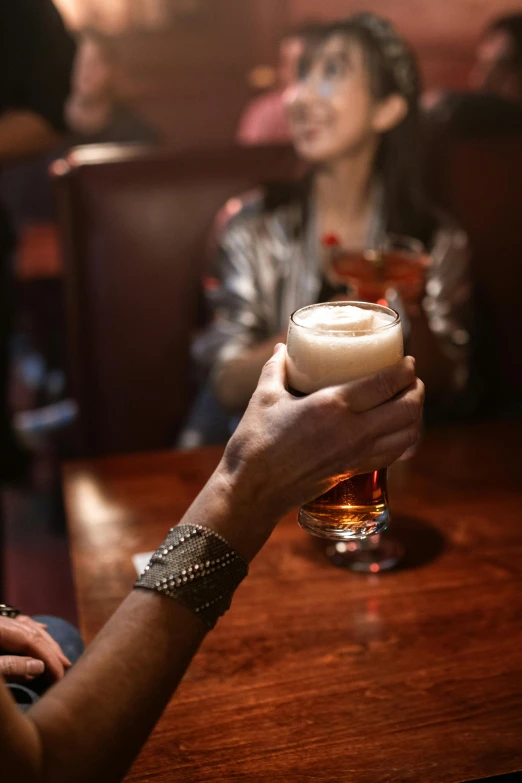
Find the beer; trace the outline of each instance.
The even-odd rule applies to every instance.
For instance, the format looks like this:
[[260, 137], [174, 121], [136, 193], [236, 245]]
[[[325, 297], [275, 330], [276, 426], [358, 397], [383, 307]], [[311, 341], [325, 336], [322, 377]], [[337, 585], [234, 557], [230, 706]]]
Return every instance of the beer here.
[[[309, 394], [323, 388], [355, 380], [397, 363], [403, 357], [403, 340], [399, 315], [388, 308], [368, 303], [338, 302], [308, 306], [297, 311], [290, 319], [287, 344], [287, 375], [290, 389], [296, 394]], [[333, 489], [302, 508], [299, 513], [299, 523], [306, 530], [321, 537], [339, 540], [368, 537], [385, 529], [389, 521], [386, 480], [386, 469], [340, 481]]]

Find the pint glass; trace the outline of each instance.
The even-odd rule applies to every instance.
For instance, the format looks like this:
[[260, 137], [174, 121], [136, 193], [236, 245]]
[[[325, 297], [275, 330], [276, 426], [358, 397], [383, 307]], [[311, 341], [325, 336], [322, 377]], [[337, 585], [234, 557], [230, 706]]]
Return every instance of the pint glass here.
[[[399, 314], [387, 307], [363, 302], [336, 302], [309, 306], [296, 311], [290, 318], [287, 345], [287, 374], [290, 391], [299, 396], [315, 392], [322, 388], [345, 383], [373, 373], [399, 362], [403, 355], [403, 338]], [[387, 496], [386, 473], [385, 469], [368, 474], [359, 475], [339, 482], [332, 490], [299, 509], [299, 524], [310, 533], [320, 537], [337, 540], [360, 539], [382, 532], [390, 521]]]

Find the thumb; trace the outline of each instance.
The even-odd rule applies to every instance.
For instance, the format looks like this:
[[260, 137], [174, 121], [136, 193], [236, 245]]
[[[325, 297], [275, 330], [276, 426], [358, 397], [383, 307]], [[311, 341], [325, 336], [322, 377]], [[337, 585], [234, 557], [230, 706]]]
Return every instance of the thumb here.
[[2, 655], [0, 658], [0, 673], [9, 681], [29, 681], [34, 679], [45, 671], [45, 665], [42, 661], [28, 657], [13, 655]]
[[266, 389], [269, 388], [275, 391], [282, 391], [285, 389], [286, 377], [286, 346], [282, 343], [277, 343], [272, 356], [265, 364], [261, 373], [258, 386]]

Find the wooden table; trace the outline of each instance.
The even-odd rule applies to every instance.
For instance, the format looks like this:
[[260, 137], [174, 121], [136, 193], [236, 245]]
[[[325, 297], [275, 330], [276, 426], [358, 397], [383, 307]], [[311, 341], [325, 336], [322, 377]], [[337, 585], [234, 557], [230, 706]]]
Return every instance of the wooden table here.
[[[374, 783], [453, 783], [522, 769], [522, 515], [521, 463], [522, 423], [509, 421], [428, 432], [415, 458], [392, 469], [391, 496], [396, 528], [409, 549], [404, 567], [392, 573], [366, 576], [335, 569], [325, 558], [320, 543], [297, 528], [294, 514], [282, 522], [251, 568], [251, 573], [236, 595], [233, 608], [207, 639], [182, 684], [130, 774], [128, 781], [216, 783], [235, 781]], [[80, 615], [84, 635], [91, 640], [135, 580], [130, 555], [153, 549], [182, 514], [219, 460], [219, 451], [207, 450], [189, 454], [167, 453], [109, 458], [73, 464], [65, 468], [65, 492]]]

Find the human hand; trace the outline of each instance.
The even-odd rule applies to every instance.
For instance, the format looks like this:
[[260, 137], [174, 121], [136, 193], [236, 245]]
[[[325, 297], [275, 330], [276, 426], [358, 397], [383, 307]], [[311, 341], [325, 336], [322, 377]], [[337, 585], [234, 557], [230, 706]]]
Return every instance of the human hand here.
[[226, 472], [228, 484], [233, 487], [240, 502], [265, 511], [267, 517], [274, 520], [290, 510], [322, 494], [344, 478], [386, 467], [397, 459], [416, 442], [419, 434], [424, 396], [424, 385], [415, 376], [415, 364], [411, 356], [371, 376], [340, 386], [327, 388], [303, 398], [295, 398], [286, 389], [286, 350], [280, 344], [264, 368], [256, 391], [242, 421], [227, 447], [221, 468]]
[[9, 682], [28, 682], [46, 672], [52, 680], [60, 680], [71, 664], [58, 645], [47, 632], [44, 624], [39, 623], [24, 615], [20, 615], [14, 619], [0, 617], [0, 648], [12, 654], [0, 655], [0, 673]]

